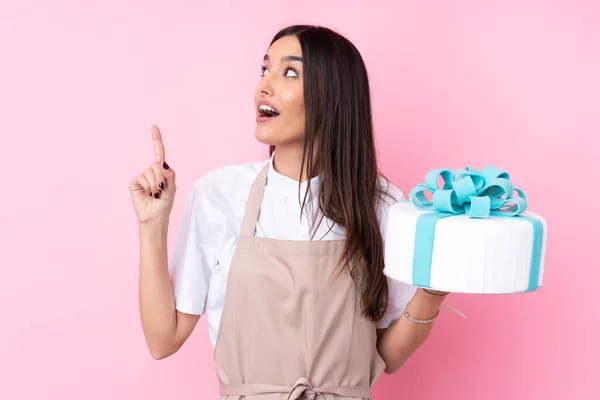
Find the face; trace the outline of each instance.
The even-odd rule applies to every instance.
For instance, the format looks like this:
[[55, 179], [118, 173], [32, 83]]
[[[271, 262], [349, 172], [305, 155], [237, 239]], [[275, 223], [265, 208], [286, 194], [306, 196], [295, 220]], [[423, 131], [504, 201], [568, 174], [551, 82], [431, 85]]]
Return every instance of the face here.
[[258, 141], [265, 144], [278, 146], [302, 145], [304, 138], [305, 115], [304, 110], [303, 75], [303, 67], [301, 47], [298, 39], [294, 36], [288, 36], [280, 39], [271, 45], [265, 56], [261, 70], [261, 77], [255, 93], [255, 101], [257, 121], [255, 134]]

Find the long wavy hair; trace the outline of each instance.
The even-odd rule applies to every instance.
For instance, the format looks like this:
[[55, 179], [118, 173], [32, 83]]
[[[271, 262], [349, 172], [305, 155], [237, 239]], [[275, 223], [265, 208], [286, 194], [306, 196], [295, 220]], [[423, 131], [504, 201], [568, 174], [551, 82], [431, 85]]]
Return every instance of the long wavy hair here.
[[[283, 37], [293, 35], [298, 39], [302, 50], [304, 77], [305, 131], [304, 147], [300, 177], [306, 168], [309, 177], [321, 174], [318, 192], [318, 202], [321, 213], [320, 224], [325, 216], [346, 230], [346, 241], [336, 272], [337, 276], [347, 267], [353, 277], [361, 276], [361, 307], [364, 315], [373, 321], [380, 320], [387, 308], [388, 292], [387, 280], [383, 273], [384, 263], [383, 241], [376, 209], [380, 201], [387, 192], [379, 183], [388, 182], [378, 170], [373, 130], [370, 91], [366, 67], [358, 50], [349, 40], [328, 28], [309, 25], [292, 25], [275, 34], [271, 44]], [[302, 202], [303, 211], [310, 191], [310, 187], [305, 193]], [[319, 146], [317, 160], [313, 163], [315, 146]], [[316, 214], [313, 223], [313, 238], [317, 228]], [[270, 146], [270, 155], [275, 151], [275, 146]]]

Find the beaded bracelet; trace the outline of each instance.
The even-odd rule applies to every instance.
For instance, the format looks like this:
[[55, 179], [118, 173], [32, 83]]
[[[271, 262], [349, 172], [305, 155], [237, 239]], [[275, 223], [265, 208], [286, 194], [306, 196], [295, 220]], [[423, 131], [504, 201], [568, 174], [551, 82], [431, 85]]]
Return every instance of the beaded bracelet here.
[[436, 313], [432, 318], [425, 320], [420, 320], [416, 319], [409, 314], [407, 310], [407, 308], [405, 308], [403, 312], [404, 315], [411, 321], [415, 323], [423, 324], [432, 322], [437, 318], [439, 314], [439, 309]]

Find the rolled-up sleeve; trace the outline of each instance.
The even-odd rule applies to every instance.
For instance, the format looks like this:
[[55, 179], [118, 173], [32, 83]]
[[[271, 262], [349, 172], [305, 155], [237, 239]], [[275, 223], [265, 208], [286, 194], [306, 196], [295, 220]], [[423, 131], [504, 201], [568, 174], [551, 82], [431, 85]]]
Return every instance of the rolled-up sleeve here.
[[[416, 292], [417, 287], [387, 277], [389, 293], [388, 306], [385, 314], [377, 323], [377, 328], [383, 329], [388, 327], [401, 316], [406, 306]], [[405, 198], [403, 192], [393, 185], [382, 180], [383, 189], [387, 189], [389, 195], [384, 197], [379, 205], [378, 212], [379, 221], [384, 245], [384, 249], [387, 244], [386, 237], [389, 207], [397, 202]]]
[[183, 313], [201, 315], [205, 313], [207, 296], [211, 277], [216, 265], [216, 258], [217, 236], [210, 217], [210, 203], [206, 197], [210, 192], [201, 177], [192, 187], [188, 195], [172, 253], [169, 260], [169, 272], [174, 293], [176, 309]]

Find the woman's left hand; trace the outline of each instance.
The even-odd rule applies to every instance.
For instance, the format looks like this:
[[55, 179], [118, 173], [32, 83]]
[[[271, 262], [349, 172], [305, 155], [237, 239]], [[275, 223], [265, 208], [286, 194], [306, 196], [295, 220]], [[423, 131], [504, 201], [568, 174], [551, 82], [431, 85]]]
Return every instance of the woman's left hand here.
[[444, 296], [448, 295], [450, 292], [441, 291], [430, 289], [424, 289], [422, 290], [431, 295]]

